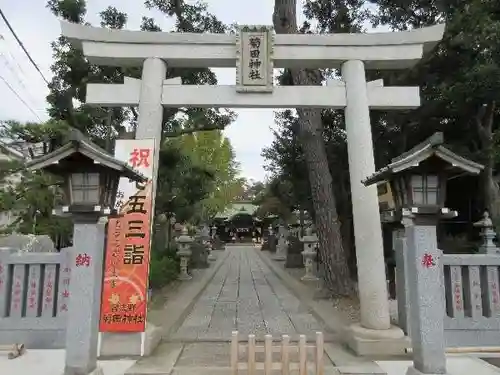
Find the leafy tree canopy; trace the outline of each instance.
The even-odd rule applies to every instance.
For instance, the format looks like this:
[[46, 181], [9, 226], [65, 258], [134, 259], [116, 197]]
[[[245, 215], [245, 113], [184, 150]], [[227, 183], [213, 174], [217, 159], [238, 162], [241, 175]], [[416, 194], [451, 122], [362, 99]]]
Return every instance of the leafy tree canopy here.
[[[164, 139], [160, 153], [159, 187], [156, 207], [158, 213], [164, 212], [175, 213], [185, 221], [191, 218], [210, 215], [231, 200], [237, 173], [237, 166], [229, 140], [223, 137], [220, 130], [232, 122], [236, 116], [232, 111], [200, 108], [167, 108], [164, 113], [163, 134]], [[52, 43], [54, 62], [51, 68], [53, 76], [49, 85], [50, 92], [47, 98], [49, 120], [43, 124], [31, 123], [23, 124], [12, 121], [4, 122], [0, 129], [0, 138], [20, 147], [28, 146], [31, 157], [50, 152], [62, 145], [66, 134], [71, 127], [77, 128], [106, 150], [113, 152], [115, 139], [126, 136], [136, 128], [138, 115], [135, 108], [114, 108], [110, 109], [90, 107], [84, 103], [87, 83], [121, 83], [125, 76], [140, 78], [141, 68], [130, 68], [102, 67], [89, 64], [80, 50], [75, 49], [63, 36]], [[16, 171], [18, 177], [0, 194], [1, 210], [15, 210], [17, 217], [16, 222], [7, 229], [41, 233], [62, 230], [54, 235], [61, 235], [67, 232], [67, 226], [59, 225], [59, 219], [51, 215], [52, 206], [58, 202], [58, 188], [50, 176], [24, 172], [4, 163], [0, 170], [2, 183], [6, 183], [12, 171]], [[174, 17], [176, 21], [173, 31], [184, 32], [226, 32], [226, 26], [207, 10], [207, 5], [201, 2], [167, 1], [147, 0], [145, 6], [152, 9], [157, 9], [168, 17]], [[86, 24], [86, 0], [48, 0], [47, 6], [55, 16], [74, 23]], [[177, 68], [168, 70], [167, 78], [180, 76], [184, 84], [216, 84], [216, 77], [210, 69], [193, 69]], [[127, 25], [128, 16], [117, 8], [109, 6], [100, 13], [100, 26], [112, 29], [122, 29]], [[140, 29], [148, 31], [162, 31], [152, 18], [143, 17]], [[194, 148], [188, 149], [188, 137], [196, 139]], [[192, 134], [177, 140], [168, 138], [185, 134]], [[203, 129], [214, 131], [192, 135]]]

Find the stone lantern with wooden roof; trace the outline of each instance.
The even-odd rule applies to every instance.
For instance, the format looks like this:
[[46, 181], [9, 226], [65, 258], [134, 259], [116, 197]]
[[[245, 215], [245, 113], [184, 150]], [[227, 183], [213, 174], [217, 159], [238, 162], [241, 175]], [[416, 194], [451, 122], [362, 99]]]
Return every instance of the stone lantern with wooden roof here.
[[146, 177], [137, 172], [125, 163], [116, 159], [82, 135], [78, 130], [72, 130], [67, 143], [54, 151], [30, 161], [26, 166], [28, 170], [43, 170], [63, 178], [64, 182], [63, 187], [65, 204], [62, 208], [62, 214], [93, 215], [108, 215], [112, 213], [120, 177], [125, 177], [137, 182], [143, 182], [148, 181]]
[[404, 226], [404, 237], [397, 251], [402, 253], [397, 258], [396, 270], [403, 275], [397, 285], [401, 290], [398, 294], [398, 300], [403, 301], [405, 293], [409, 293], [409, 329], [413, 351], [413, 366], [408, 368], [406, 375], [439, 374], [446, 374], [446, 364], [443, 315], [445, 316], [444, 276], [440, 261], [442, 252], [438, 249], [436, 227], [440, 218], [457, 216], [457, 212], [445, 207], [446, 182], [450, 178], [464, 174], [478, 175], [484, 167], [479, 164], [458, 155], [444, 146], [443, 134], [438, 132], [412, 149], [393, 159], [391, 163], [362, 182], [367, 186], [383, 181], [389, 181], [394, 197], [397, 216]]
[[[64, 375], [100, 373], [97, 364], [97, 344], [99, 331], [100, 311], [104, 256], [104, 247], [106, 227], [100, 218], [112, 214], [120, 177], [125, 177], [137, 182], [146, 182], [147, 178], [135, 171], [125, 163], [116, 159], [86, 138], [76, 129], [70, 133], [68, 143], [50, 153], [35, 159], [25, 165], [29, 171], [44, 170], [63, 178], [65, 204], [62, 208], [62, 214], [70, 216], [74, 222], [73, 239], [73, 246], [67, 253], [71, 278], [67, 291], [71, 297], [68, 303], [68, 313], [66, 317], [66, 353]], [[124, 230], [125, 224], [118, 226]]]
[[412, 149], [393, 159], [390, 164], [365, 179], [362, 183], [367, 186], [383, 181], [389, 181], [394, 198], [397, 213], [400, 214], [402, 209], [407, 209], [415, 213], [426, 214], [440, 213], [448, 216], [454, 214], [445, 208], [446, 190], [446, 180], [455, 176], [465, 174], [479, 175], [484, 166], [460, 156], [445, 147], [442, 132], [438, 132]]

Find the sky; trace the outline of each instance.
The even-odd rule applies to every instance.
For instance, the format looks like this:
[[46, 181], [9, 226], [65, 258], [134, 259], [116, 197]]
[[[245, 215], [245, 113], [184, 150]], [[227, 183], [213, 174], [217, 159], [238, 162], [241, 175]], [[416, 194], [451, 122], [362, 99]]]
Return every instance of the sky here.
[[[30, 62], [11, 34], [4, 22], [0, 19], [0, 98], [0, 120], [39, 121], [47, 119], [45, 99], [48, 93], [45, 82]], [[46, 0], [0, 0], [2, 10], [19, 37], [46, 78], [50, 81], [52, 58], [51, 42], [57, 39], [60, 34], [59, 20], [45, 7]], [[248, 179], [261, 180], [265, 179], [264, 161], [260, 154], [263, 148], [270, 145], [273, 139], [274, 113], [273, 109], [237, 109], [238, 119], [225, 130], [235, 150], [237, 159], [241, 166], [241, 174]], [[222, 0], [209, 0], [209, 11], [217, 16], [224, 23], [272, 25], [272, 15], [274, 0], [254, 0], [250, 1]], [[145, 9], [142, 0], [87, 0], [87, 21], [97, 27], [99, 23], [99, 12], [109, 6], [114, 6], [128, 15], [127, 29], [138, 30], [142, 16], [153, 17], [163, 30], [170, 30], [173, 21], [159, 12]], [[235, 84], [235, 69], [214, 69], [220, 84], [226, 85]], [[9, 89], [9, 85], [18, 93], [19, 97]], [[299, 21], [304, 16], [298, 11]]]

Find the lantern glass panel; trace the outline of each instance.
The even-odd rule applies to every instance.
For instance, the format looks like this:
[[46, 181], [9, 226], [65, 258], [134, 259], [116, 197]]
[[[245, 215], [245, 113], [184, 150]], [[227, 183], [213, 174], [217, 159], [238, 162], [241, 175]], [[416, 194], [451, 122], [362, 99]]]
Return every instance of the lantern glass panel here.
[[117, 195], [120, 176], [114, 173], [106, 173], [104, 181], [105, 181], [104, 192], [104, 199], [103, 204], [108, 207], [113, 207], [115, 203], [115, 199], [117, 199]]
[[437, 175], [428, 175], [426, 176], [427, 184], [427, 204], [432, 205], [438, 205], [439, 180]]
[[99, 173], [72, 173], [71, 176], [71, 188], [72, 204], [99, 204], [99, 192], [100, 188], [99, 179]]
[[415, 205], [438, 205], [439, 180], [437, 175], [411, 175], [411, 184], [413, 203]]
[[410, 183], [412, 191], [412, 204], [415, 205], [423, 205], [425, 200], [424, 199], [425, 191], [424, 176], [420, 175], [413, 175], [412, 174]]

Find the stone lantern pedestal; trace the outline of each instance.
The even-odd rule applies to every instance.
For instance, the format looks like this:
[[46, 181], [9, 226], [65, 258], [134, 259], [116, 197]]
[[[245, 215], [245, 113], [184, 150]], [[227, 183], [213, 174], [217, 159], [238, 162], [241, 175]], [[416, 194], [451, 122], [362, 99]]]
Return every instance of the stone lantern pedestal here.
[[192, 276], [188, 272], [188, 265], [192, 254], [191, 245], [194, 239], [190, 236], [188, 236], [187, 228], [183, 228], [181, 236], [177, 237], [177, 242], [179, 246], [179, 251], [178, 249], [177, 254], [180, 258], [180, 273], [178, 277], [179, 280], [184, 281], [191, 280]]
[[101, 283], [96, 281], [102, 279], [104, 257], [105, 221], [98, 218], [74, 215], [73, 250], [70, 254], [71, 262], [71, 281], [68, 292], [76, 298], [69, 298], [67, 322], [68, 327], [79, 327], [79, 329], [68, 329], [66, 335], [66, 355], [64, 375], [78, 375], [82, 374], [101, 375], [102, 371], [97, 364], [97, 351], [99, 327], [99, 308], [101, 301], [101, 295], [102, 287]]
[[408, 368], [406, 375], [435, 374], [447, 374], [446, 364], [444, 330], [443, 318], [445, 315], [443, 271], [440, 262], [442, 252], [438, 249], [436, 231], [439, 215], [432, 215], [420, 214], [417, 207], [410, 210], [404, 210], [402, 220], [404, 224], [409, 263], [407, 267], [409, 285], [410, 309], [409, 313], [412, 318], [410, 328], [413, 351], [413, 365]]
[[302, 254], [304, 263], [305, 271], [305, 275], [300, 279], [303, 281], [318, 281], [318, 278], [314, 274], [314, 260], [316, 256], [316, 246], [318, 242], [318, 237], [313, 233], [309, 227], [306, 231], [306, 235], [300, 238], [300, 241], [304, 244], [304, 249], [301, 254]]

